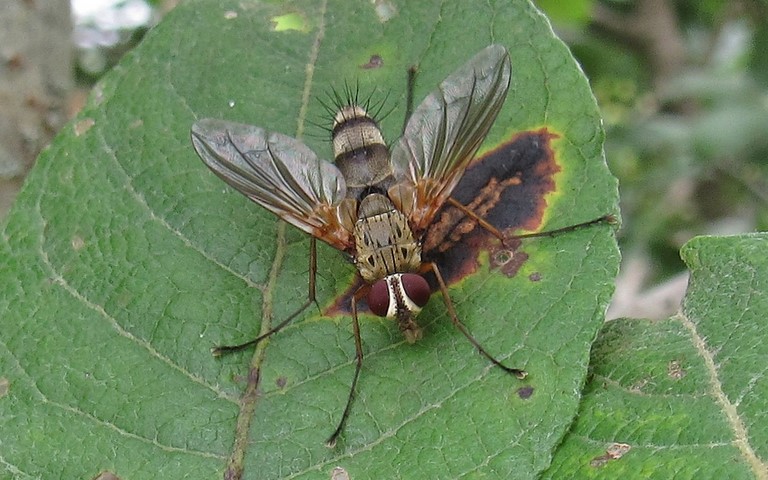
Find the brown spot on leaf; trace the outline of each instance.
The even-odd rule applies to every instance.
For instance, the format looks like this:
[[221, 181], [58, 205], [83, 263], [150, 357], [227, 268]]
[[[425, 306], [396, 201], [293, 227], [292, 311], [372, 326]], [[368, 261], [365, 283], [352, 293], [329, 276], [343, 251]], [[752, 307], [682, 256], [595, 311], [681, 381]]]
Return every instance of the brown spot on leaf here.
[[[510, 277], [514, 276], [520, 268], [529, 257], [528, 253], [522, 252], [516, 252], [512, 258], [512, 260], [504, 265], [499, 267], [499, 270], [507, 276]], [[492, 262], [491, 267], [497, 267]]]
[[675, 380], [679, 380], [683, 378], [687, 374], [686, 370], [682, 368], [680, 361], [676, 360], [673, 360], [668, 363], [668, 376]]
[[[546, 205], [545, 195], [555, 190], [554, 176], [559, 170], [551, 143], [558, 136], [545, 128], [521, 133], [472, 162], [451, 196], [502, 232], [510, 234], [517, 229], [534, 230], [540, 226]], [[522, 242], [510, 241], [502, 248], [495, 237], [453, 206], [446, 204], [439, 212], [427, 232], [424, 242], [425, 258], [436, 262], [449, 285], [476, 271], [479, 250], [490, 250], [492, 260], [496, 251], [503, 249], [512, 252], [512, 261], [497, 266], [506, 276], [514, 276], [528, 257], [516, 251]]]
[[10, 384], [7, 378], [0, 378], [0, 398], [7, 396], [9, 390], [9, 386]]
[[532, 386], [525, 386], [518, 388], [517, 393], [519, 397], [520, 398], [524, 400], [528, 399], [533, 395], [534, 389]]
[[349, 474], [343, 467], [338, 466], [336, 467], [335, 467], [331, 473], [331, 480], [350, 480], [350, 477], [351, 478]]
[[649, 379], [645, 378], [641, 379], [639, 379], [639, 380], [630, 385], [629, 384], [628, 390], [635, 393], [642, 393], [642, 389], [649, 383]]
[[95, 120], [91, 118], [85, 118], [80, 120], [74, 124], [74, 132], [76, 136], [80, 136], [85, 133], [95, 124]]
[[74, 235], [71, 239], [71, 244], [72, 248], [74, 251], [78, 251], [82, 249], [85, 245], [84, 239], [80, 236], [78, 235]]
[[368, 62], [360, 66], [360, 68], [365, 69], [374, 69], [379, 68], [383, 66], [383, 58], [377, 54], [372, 54]]
[[606, 450], [604, 454], [593, 458], [590, 462], [590, 466], [597, 468], [605, 466], [608, 462], [619, 459], [631, 449], [631, 445], [620, 443], [612, 443]]
[[93, 478], [93, 480], [121, 480], [121, 477], [120, 477], [113, 473], [108, 471], [103, 471]]
[[534, 272], [529, 275], [529, 280], [533, 282], [537, 282], [541, 280], [541, 274], [538, 272]]
[[286, 377], [281, 377], [278, 377], [275, 381], [277, 387], [281, 389], [282, 389], [287, 385], [287, 381]]

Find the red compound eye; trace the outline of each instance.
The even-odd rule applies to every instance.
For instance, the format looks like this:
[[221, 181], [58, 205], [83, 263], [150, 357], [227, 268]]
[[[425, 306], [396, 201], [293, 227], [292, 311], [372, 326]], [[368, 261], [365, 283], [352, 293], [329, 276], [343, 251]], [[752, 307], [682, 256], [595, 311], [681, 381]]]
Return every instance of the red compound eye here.
[[425, 279], [420, 275], [413, 273], [404, 273], [401, 278], [401, 283], [406, 294], [411, 301], [421, 308], [426, 304], [431, 294], [431, 290]]
[[376, 316], [386, 317], [388, 312], [390, 300], [390, 295], [386, 280], [384, 279], [380, 279], [373, 284], [367, 295], [367, 302], [370, 309]]

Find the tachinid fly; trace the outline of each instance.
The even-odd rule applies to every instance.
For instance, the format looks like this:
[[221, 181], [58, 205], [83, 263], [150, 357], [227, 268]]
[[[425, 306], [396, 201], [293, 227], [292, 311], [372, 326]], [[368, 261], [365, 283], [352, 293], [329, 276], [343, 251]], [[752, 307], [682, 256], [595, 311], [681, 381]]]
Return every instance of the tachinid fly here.
[[[519, 378], [525, 378], [525, 371], [504, 366], [482, 348], [458, 319], [437, 265], [422, 260], [421, 241], [438, 211], [447, 202], [461, 209], [501, 239], [500, 233], [449, 196], [486, 136], [505, 100], [510, 82], [510, 61], [506, 48], [491, 44], [446, 78], [408, 117], [402, 137], [389, 149], [375, 120], [352, 98], [335, 113], [332, 129], [334, 164], [320, 159], [303, 143], [291, 137], [252, 126], [211, 119], [202, 119], [194, 124], [191, 131], [194, 148], [208, 167], [232, 187], [287, 222], [311, 235], [309, 298], [300, 309], [262, 336], [240, 345], [214, 348], [215, 355], [251, 346], [280, 330], [314, 301], [315, 259], [315, 237], [351, 256], [364, 285], [352, 296], [351, 305], [357, 364], [348, 400], [337, 427], [328, 440], [329, 447], [334, 445], [348, 417], [363, 358], [357, 314], [357, 302], [364, 298], [373, 314], [394, 319], [408, 342], [415, 342], [423, 335], [414, 318], [431, 296], [431, 289], [422, 275], [430, 272], [434, 274], [452, 321], [480, 352], [496, 365]], [[596, 223], [604, 218], [581, 225]]]

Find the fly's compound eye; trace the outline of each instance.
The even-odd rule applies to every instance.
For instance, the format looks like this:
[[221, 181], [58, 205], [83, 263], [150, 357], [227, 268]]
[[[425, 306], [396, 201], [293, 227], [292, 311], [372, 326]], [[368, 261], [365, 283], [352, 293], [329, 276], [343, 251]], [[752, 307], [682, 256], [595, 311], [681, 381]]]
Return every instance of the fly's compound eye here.
[[385, 279], [380, 279], [373, 284], [367, 295], [367, 302], [371, 312], [380, 317], [386, 317], [389, 311], [390, 297], [389, 288]]
[[395, 274], [379, 280], [372, 285], [367, 295], [367, 301], [371, 312], [378, 316], [394, 318], [397, 314], [398, 310], [405, 309], [415, 314], [427, 303], [432, 291], [425, 279], [420, 275], [413, 273], [404, 274]]
[[431, 295], [431, 290], [426, 280], [421, 275], [413, 273], [406, 273], [402, 275], [401, 280], [404, 292], [409, 299], [420, 308], [425, 306]]

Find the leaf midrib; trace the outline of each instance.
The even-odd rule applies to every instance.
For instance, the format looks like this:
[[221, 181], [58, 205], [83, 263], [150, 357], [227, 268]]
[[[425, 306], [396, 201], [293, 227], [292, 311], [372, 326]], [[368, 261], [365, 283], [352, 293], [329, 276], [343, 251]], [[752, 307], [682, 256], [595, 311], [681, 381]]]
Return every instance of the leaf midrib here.
[[[251, 359], [247, 384], [240, 403], [240, 409], [236, 423], [233, 447], [226, 470], [228, 476], [231, 472], [234, 478], [240, 478], [243, 472], [245, 453], [249, 444], [248, 439], [251, 422], [256, 410], [256, 404], [258, 399], [257, 390], [261, 375], [261, 369], [266, 359], [267, 340], [258, 344]], [[275, 254], [265, 289], [263, 291], [262, 316], [259, 335], [265, 335], [272, 327], [273, 294], [276, 290], [279, 274], [282, 268], [287, 248], [286, 235], [286, 223], [281, 221], [277, 229]], [[300, 109], [297, 118], [296, 139], [302, 137], [310, 99], [315, 68], [325, 30], [327, 6], [327, 0], [323, 0], [319, 12], [317, 30], [308, 61], [305, 67], [305, 78]]]

